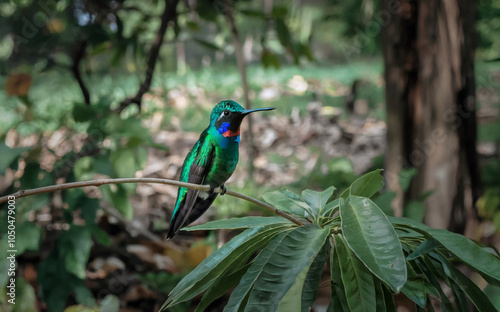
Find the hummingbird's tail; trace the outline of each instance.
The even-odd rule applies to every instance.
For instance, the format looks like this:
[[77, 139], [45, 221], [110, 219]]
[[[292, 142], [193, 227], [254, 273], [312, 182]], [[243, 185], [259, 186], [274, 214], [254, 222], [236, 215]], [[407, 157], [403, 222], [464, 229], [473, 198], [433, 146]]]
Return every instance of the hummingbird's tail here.
[[167, 239], [172, 239], [182, 227], [186, 226], [190, 224], [199, 218], [211, 205], [215, 199], [218, 195], [218, 193], [214, 193], [207, 196], [197, 196], [195, 203], [191, 209], [179, 209], [178, 213], [171, 221], [169, 230], [167, 234]]

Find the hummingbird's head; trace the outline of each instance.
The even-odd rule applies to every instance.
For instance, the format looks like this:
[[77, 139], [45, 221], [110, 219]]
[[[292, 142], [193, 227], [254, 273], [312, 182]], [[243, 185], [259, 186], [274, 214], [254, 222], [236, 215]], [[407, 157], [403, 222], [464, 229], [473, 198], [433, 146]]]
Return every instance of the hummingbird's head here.
[[211, 126], [215, 128], [219, 133], [226, 137], [238, 136], [240, 131], [240, 126], [242, 121], [245, 116], [251, 113], [258, 111], [274, 110], [275, 108], [267, 107], [269, 108], [263, 108], [248, 110], [246, 110], [240, 105], [236, 102], [231, 100], [225, 100], [218, 103], [214, 108], [211, 114]]

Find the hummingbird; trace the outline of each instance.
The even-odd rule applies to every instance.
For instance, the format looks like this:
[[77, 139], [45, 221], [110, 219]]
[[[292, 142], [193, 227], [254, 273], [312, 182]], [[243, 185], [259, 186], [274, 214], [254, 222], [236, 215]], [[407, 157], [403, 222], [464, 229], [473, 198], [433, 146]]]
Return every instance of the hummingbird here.
[[210, 185], [210, 192], [201, 191], [180, 187], [170, 224], [167, 239], [172, 239], [181, 228], [188, 225], [200, 217], [211, 205], [218, 195], [214, 190], [220, 186], [223, 190], [221, 196], [225, 193], [224, 185], [234, 171], [238, 162], [240, 137], [240, 126], [245, 116], [253, 112], [275, 110], [271, 107], [246, 110], [236, 102], [231, 100], [225, 100], [218, 103], [214, 108], [211, 113], [209, 126], [204, 130], [186, 157], [181, 170], [180, 181], [197, 184]]

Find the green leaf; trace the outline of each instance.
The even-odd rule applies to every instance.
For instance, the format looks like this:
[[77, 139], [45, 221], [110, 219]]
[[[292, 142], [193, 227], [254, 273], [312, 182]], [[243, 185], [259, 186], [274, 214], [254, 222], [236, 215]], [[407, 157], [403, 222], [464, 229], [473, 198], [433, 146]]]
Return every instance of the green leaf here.
[[390, 221], [394, 224], [408, 228], [420, 233], [429, 238], [433, 238], [466, 264], [488, 277], [500, 282], [500, 262], [499, 258], [479, 246], [471, 240], [461, 235], [444, 230], [433, 229], [411, 219], [389, 217]]
[[350, 312], [351, 311], [369, 312], [371, 311], [375, 312], [376, 306], [376, 300], [373, 276], [367, 268], [349, 248], [341, 235], [335, 235], [335, 246], [337, 250], [341, 272], [342, 282], [345, 288], [345, 293]]
[[85, 222], [85, 225], [90, 226], [95, 225], [96, 223], [97, 210], [99, 209], [99, 203], [98, 199], [94, 198], [90, 198], [84, 193], [82, 189], [71, 189], [63, 191], [63, 199], [65, 203], [69, 206], [72, 211], [80, 210], [80, 213]]
[[92, 107], [94, 106], [89, 106], [83, 103], [75, 102], [73, 106], [73, 108], [72, 115], [75, 122], [84, 122], [89, 121], [95, 118], [97, 113], [99, 113]]
[[[80, 205], [81, 211], [81, 217], [85, 220], [85, 225], [89, 226], [97, 224], [96, 223], [97, 212], [99, 208], [99, 201], [95, 198], [89, 198], [86, 196], [82, 196], [81, 207]], [[75, 207], [71, 206], [70, 207], [74, 209]]]
[[221, 51], [222, 49], [218, 46], [215, 44], [211, 42], [209, 42], [205, 40], [197, 38], [193, 38], [194, 41], [211, 50], [217, 51]]
[[[83, 283], [83, 281], [79, 279], [73, 274], [69, 273], [66, 268], [65, 258], [65, 249], [61, 246], [59, 238], [55, 249], [50, 253], [48, 257], [41, 261], [38, 267], [37, 281], [41, 291], [39, 294], [42, 300], [46, 302], [48, 310], [52, 312], [61, 312], [65, 309], [67, 298], [69, 295], [78, 285]], [[61, 234], [65, 236], [68, 232]]]
[[[128, 220], [132, 220], [133, 216], [133, 208], [131, 204], [129, 199], [127, 190], [120, 183], [112, 187], [108, 185], [102, 186], [107, 192], [109, 199], [115, 208]], [[111, 189], [115, 188], [115, 190]]]
[[446, 259], [441, 255], [436, 253], [432, 253], [431, 256], [436, 259], [440, 262], [447, 277], [454, 282], [464, 291], [467, 296], [478, 310], [479, 311], [489, 312], [490, 311], [495, 311], [495, 308], [486, 295], [482, 292], [480, 288], [468, 278]]
[[324, 210], [323, 211], [322, 215], [325, 216], [331, 217], [339, 207], [340, 203], [340, 200], [341, 199], [337, 198], [326, 205]]
[[329, 233], [329, 229], [323, 229], [316, 225], [312, 224], [297, 227], [290, 231], [282, 233], [273, 239], [259, 254], [252, 265], [249, 269], [233, 292], [224, 311], [236, 311], [241, 307], [245, 297], [249, 294], [248, 301], [245, 306], [245, 311], [252, 311], [257, 309], [268, 311], [275, 311], [302, 271], [310, 266], [316, 256], [322, 248]]
[[[332, 247], [330, 251], [330, 272], [331, 294], [331, 303], [328, 311], [338, 311], [349, 312], [349, 307], [347, 302], [345, 289], [342, 280], [338, 254], [338, 250], [336, 248]], [[333, 240], [331, 236], [330, 238], [332, 242], [331, 244], [333, 247]]]
[[[7, 249], [4, 248], [4, 250], [0, 250], [0, 287], [3, 289], [4, 286], [6, 286], [10, 278], [8, 274], [9, 270], [10, 261], [11, 260], [7, 259], [8, 254], [7, 253]], [[0, 242], [1, 246], [7, 246], [8, 242], [7, 235], [2, 235], [2, 237], [0, 237]]]
[[262, 51], [261, 56], [261, 62], [264, 66], [265, 68], [272, 67], [278, 69], [281, 67], [281, 63], [277, 55], [265, 47]]
[[120, 141], [123, 139], [128, 140], [127, 147], [133, 148], [141, 144], [145, 144], [153, 147], [161, 149], [165, 149], [165, 147], [161, 145], [155, 143], [149, 130], [142, 124], [142, 119], [134, 117], [130, 117], [126, 119], [122, 119], [119, 115], [113, 114], [106, 118], [107, 123], [106, 124], [105, 133], [109, 133], [115, 140]]
[[417, 304], [420, 308], [425, 308], [427, 301], [427, 296], [426, 289], [423, 279], [408, 279], [404, 286], [401, 290], [408, 298]]
[[241, 9], [239, 11], [240, 13], [249, 17], [253, 17], [262, 19], [266, 19], [266, 15], [263, 11], [263, 10], [242, 9]]
[[316, 219], [318, 215], [320, 215], [322, 210], [323, 210], [329, 199], [332, 195], [335, 189], [336, 188], [332, 186], [321, 192], [314, 191], [309, 189], [304, 190], [301, 194], [301, 197], [306, 204], [311, 208]]
[[411, 168], [407, 169], [402, 169], [398, 174], [399, 180], [399, 184], [400, 186], [402, 191], [405, 192], [407, 191], [413, 178], [418, 172], [419, 171], [415, 168]]
[[435, 249], [440, 246], [439, 242], [434, 239], [427, 239], [421, 243], [418, 248], [411, 253], [411, 254], [406, 257], [406, 260], [409, 261], [413, 260]]
[[274, 5], [272, 9], [271, 15], [272, 17], [277, 19], [286, 17], [288, 14], [288, 7], [285, 5]]
[[195, 312], [201, 312], [205, 311], [208, 306], [216, 299], [220, 297], [225, 293], [235, 286], [241, 279], [251, 265], [253, 263], [249, 263], [237, 269], [229, 274], [225, 274], [220, 278], [206, 291], [196, 309]]
[[81, 283], [76, 286], [75, 291], [75, 297], [77, 302], [87, 307], [97, 307], [97, 305], [94, 297], [92, 293], [87, 287], [85, 284]]
[[246, 217], [226, 219], [222, 219], [208, 222], [200, 225], [183, 228], [183, 230], [188, 231], [206, 230], [229, 229], [237, 229], [259, 227], [274, 224], [285, 224], [294, 225], [291, 221], [282, 217], [271, 217], [249, 216], [251, 217]]
[[342, 232], [348, 245], [373, 274], [389, 285], [395, 292], [399, 292], [405, 283], [407, 275], [405, 260], [401, 244], [395, 230], [385, 214], [368, 198], [351, 195], [348, 201], [341, 201], [340, 210]]
[[[408, 280], [410, 280], [414, 283], [411, 286], [413, 290], [417, 289], [421, 289], [425, 294], [431, 295], [437, 298], [441, 295], [439, 293], [434, 286], [430, 283], [425, 274], [423, 274], [419, 268], [419, 272], [416, 271], [410, 261], [406, 261], [408, 276]], [[405, 288], [406, 286], [408, 284], [405, 284]]]
[[301, 297], [299, 293], [299, 295], [302, 299], [301, 306], [301, 311], [310, 311], [314, 304], [321, 279], [326, 260], [328, 256], [329, 249], [327, 244], [325, 244], [314, 260], [310, 267], [304, 282]]
[[81, 305], [75, 305], [67, 307], [64, 311], [65, 312], [98, 312], [100, 311], [96, 308], [93, 308], [85, 306], [80, 304]]
[[278, 38], [282, 46], [286, 48], [290, 46], [291, 46], [292, 42], [291, 36], [288, 27], [285, 22], [283, 18], [277, 18], [275, 21], [275, 25], [278, 36]]
[[469, 302], [468, 302], [466, 294], [464, 292], [458, 285], [455, 281], [448, 278], [447, 282], [451, 289], [453, 294], [454, 302], [456, 307], [459, 312], [468, 312], [470, 311], [469, 306]]
[[281, 190], [266, 193], [262, 196], [265, 201], [275, 207], [286, 212], [290, 213], [299, 217], [303, 217], [307, 214], [314, 216], [309, 206], [300, 198], [300, 196], [292, 192], [287, 189], [279, 189]]
[[136, 147], [122, 148], [117, 150], [112, 156], [111, 160], [113, 164], [114, 171], [116, 172], [117, 177], [122, 178], [129, 178], [134, 177], [136, 172], [144, 167], [146, 163], [147, 159], [147, 152], [145, 148], [141, 146]]
[[396, 197], [396, 193], [394, 192], [385, 191], [380, 194], [372, 199], [373, 201], [385, 214], [389, 216], [393, 216], [394, 215], [394, 211], [392, 209], [392, 202]]
[[291, 227], [284, 225], [269, 225], [267, 226], [252, 228], [246, 230], [232, 239], [222, 247], [209, 256], [192, 271], [180, 281], [170, 294], [169, 297], [160, 310], [163, 311], [168, 308], [181, 302], [189, 300], [206, 290], [217, 281], [225, 271], [235, 263], [243, 262], [251, 256], [256, 251], [281, 232], [289, 230]]
[[7, 168], [25, 151], [32, 149], [32, 147], [15, 148], [13, 149], [9, 147], [4, 143], [0, 143], [0, 175], [4, 175]]
[[38, 250], [40, 241], [40, 236], [41, 230], [35, 224], [31, 222], [26, 220], [17, 226], [16, 233], [16, 247], [18, 255], [22, 254], [25, 250]]
[[37, 302], [34, 288], [22, 277], [16, 277], [16, 286], [15, 291], [16, 289], [15, 305], [12, 305], [13, 310], [12, 308], [11, 312], [36, 312], [37, 310], [36, 305], [37, 307]]
[[492, 303], [499, 312], [500, 310], [500, 287], [498, 287], [490, 284], [485, 287], [484, 292], [492, 302]]
[[60, 247], [60, 252], [64, 257], [66, 270], [81, 279], [85, 279], [85, 270], [88, 260], [92, 243], [91, 238], [91, 233], [88, 228], [80, 226], [72, 225], [69, 230], [58, 237], [58, 243]]
[[101, 301], [100, 306], [100, 312], [118, 312], [120, 307], [120, 303], [118, 298], [114, 295], [109, 294]]
[[298, 43], [297, 45], [297, 49], [300, 55], [302, 55], [306, 57], [309, 61], [313, 61], [314, 59], [313, 52], [312, 54], [311, 48], [308, 44], [302, 43]]
[[108, 246], [111, 244], [111, 240], [107, 232], [103, 230], [96, 225], [92, 226], [92, 234], [97, 243], [98, 243], [104, 246]]
[[376, 311], [383, 312], [396, 312], [396, 309], [392, 294], [389, 289], [387, 289], [383, 283], [379, 280], [376, 280], [375, 283], [376, 298], [377, 306]]
[[[26, 189], [33, 188], [42, 187], [53, 184], [55, 183], [51, 174], [41, 168], [39, 162], [29, 162], [24, 169], [24, 175], [20, 178], [21, 188]], [[32, 210], [34, 209], [29, 209]]]
[[159, 272], [150, 271], [141, 275], [136, 276], [147, 286], [152, 289], [165, 293], [170, 293], [178, 282], [183, 278], [182, 274], [176, 274], [174, 275], [165, 271]]
[[[303, 291], [304, 283], [305, 283], [309, 267], [305, 267], [302, 271], [297, 277], [295, 281], [290, 289], [281, 301], [276, 311], [279, 312], [287, 312], [297, 310], [298, 307], [302, 305], [301, 295]], [[309, 309], [305, 310], [305, 311], [309, 311]], [[302, 308], [301, 312], [304, 311]]]
[[378, 169], [362, 176], [352, 183], [350, 187], [343, 192], [340, 197], [344, 199], [347, 199], [349, 195], [363, 196], [370, 198], [375, 194], [384, 186], [382, 174], [381, 176], [382, 169]]
[[419, 222], [423, 222], [425, 215], [425, 205], [424, 201], [412, 200], [405, 204], [403, 211], [403, 216], [409, 218], [410, 218]]
[[441, 309], [443, 312], [452, 311], [454, 310], [452, 305], [448, 298], [447, 294], [445, 294], [438, 279], [445, 280], [445, 274], [435, 266], [427, 255], [424, 255], [411, 262], [416, 265], [416, 269], [418, 268], [427, 278], [430, 283], [434, 288], [438, 292], [441, 303]]

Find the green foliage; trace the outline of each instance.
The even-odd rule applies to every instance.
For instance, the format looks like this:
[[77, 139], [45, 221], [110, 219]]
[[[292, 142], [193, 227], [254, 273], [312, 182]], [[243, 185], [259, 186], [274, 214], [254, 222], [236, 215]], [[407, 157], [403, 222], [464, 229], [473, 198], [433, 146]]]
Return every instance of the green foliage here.
[[[13, 149], [1, 143], [0, 151], [4, 156], [0, 165], [0, 170], [4, 173], [7, 168], [16, 170], [20, 159], [25, 161], [24, 174], [16, 181], [21, 189], [30, 189], [53, 184], [58, 175], [66, 176], [66, 181], [84, 180], [93, 179], [96, 174], [104, 174], [113, 177], [133, 177], [136, 171], [144, 167], [147, 156], [145, 146], [156, 146], [149, 131], [144, 127], [138, 118], [124, 118], [111, 114], [108, 104], [104, 99], [91, 106], [75, 103], [68, 124], [74, 127], [72, 135], [79, 129], [85, 130], [89, 136], [79, 153], [97, 154], [93, 156], [82, 157], [76, 151], [71, 151], [57, 159], [51, 172], [42, 168], [39, 162], [39, 157], [43, 148], [47, 153], [57, 154], [39, 143], [31, 147]], [[40, 297], [44, 300], [51, 311], [64, 311], [68, 297], [72, 295], [82, 307], [96, 307], [95, 297], [85, 285], [86, 269], [92, 244], [92, 236], [98, 244], [109, 245], [110, 240], [106, 232], [96, 226], [96, 218], [100, 203], [97, 199], [88, 197], [81, 189], [62, 191], [62, 200], [69, 209], [64, 209], [62, 221], [69, 224], [69, 230], [62, 231], [56, 237], [55, 246], [48, 256], [41, 261], [38, 267], [38, 284], [40, 288]], [[16, 245], [19, 255], [28, 250], [39, 250], [40, 241], [45, 237], [45, 230], [28, 220], [28, 214], [50, 204], [51, 198], [49, 194], [43, 194], [16, 201]], [[127, 218], [132, 219], [133, 209], [128, 197], [135, 189], [135, 185], [120, 185], [104, 188], [103, 197]], [[79, 213], [85, 224], [77, 226], [73, 221], [74, 213]], [[4, 286], [7, 278], [4, 269], [0, 275], [0, 283]], [[3, 269], [8, 264], [3, 256], [0, 265]], [[6, 232], [6, 222], [1, 225], [2, 233]], [[15, 192], [12, 185], [5, 193]], [[0, 217], [5, 217], [5, 210], [0, 210]], [[110, 144], [102, 146], [106, 139]]]
[[[83, 280], [82, 280], [67, 270], [64, 252], [66, 248], [57, 246], [56, 249], [51, 252], [49, 256], [41, 262], [38, 268], [38, 273], [37, 278], [41, 291], [40, 295], [46, 303], [50, 311], [61, 312], [66, 308], [66, 301], [69, 295], [78, 293], [81, 295], [76, 297], [80, 304], [88, 305], [94, 300], [92, 295], [85, 285]], [[70, 250], [73, 254], [75, 252]]]
[[478, 46], [480, 56], [485, 59], [498, 59], [500, 56], [498, 52], [500, 47], [500, 39], [493, 33], [498, 33], [500, 30], [500, 6], [498, 2], [494, 0], [483, 0], [478, 3], [478, 15], [476, 28], [479, 35]]
[[14, 160], [15, 162], [23, 152], [28, 150], [30, 149], [29, 147], [10, 149], [4, 142], [0, 143], [0, 153], [2, 156], [0, 159], [0, 174], [4, 175], [5, 174], [5, 170], [12, 165], [13, 165]]
[[500, 181], [497, 179], [500, 174], [500, 161], [496, 160], [491, 160], [485, 164], [481, 172], [481, 176], [484, 184], [485, 190], [481, 197], [477, 202], [478, 212], [482, 217], [492, 221], [498, 231], [500, 228]]
[[[251, 310], [259, 306], [271, 311], [275, 311], [287, 295], [296, 281], [303, 285], [305, 278], [304, 274], [301, 279], [297, 278], [303, 271], [307, 272], [312, 262], [323, 246], [329, 233], [328, 229], [323, 229], [316, 225], [310, 224], [280, 233], [260, 252], [233, 292], [224, 311], [234, 311], [243, 308]], [[295, 252], [299, 250], [304, 252]]]
[[361, 259], [371, 272], [388, 285], [395, 293], [399, 292], [405, 283], [406, 279], [406, 267], [404, 261], [404, 257], [401, 246], [396, 233], [386, 216], [369, 198], [365, 197], [351, 195], [349, 200], [341, 200], [340, 210], [341, 224], [343, 235], [351, 248], [357, 256]]
[[[395, 311], [392, 294], [402, 292], [419, 307], [423, 309], [429, 304], [429, 296], [437, 297], [442, 303], [444, 309], [454, 310], [442, 288], [442, 283], [447, 284], [453, 292], [457, 311], [467, 311], [466, 297], [481, 311], [493, 311], [494, 307], [485, 294], [469, 279], [455, 268], [454, 264], [461, 263], [469, 266], [494, 285], [500, 285], [500, 261], [497, 253], [462, 236], [443, 230], [435, 230], [411, 219], [387, 217], [371, 199], [383, 186], [379, 169], [359, 178], [337, 198], [331, 199], [334, 187], [321, 192], [306, 190], [299, 195], [285, 189], [264, 194], [264, 200], [307, 223], [301, 226], [275, 217], [250, 217], [219, 220], [190, 228], [190, 230], [247, 229], [206, 259], [174, 288], [161, 310], [167, 309], [205, 292], [197, 311], [203, 311], [211, 302], [236, 285], [230, 296], [225, 311], [251, 311], [259, 307], [271, 311], [290, 311], [301, 305], [301, 311], [308, 311], [313, 305], [322, 271], [330, 254], [332, 298], [328, 311]], [[255, 252], [259, 252], [255, 258], [251, 257]]]
[[169, 293], [180, 280], [182, 275], [173, 275], [169, 273], [165, 272], [147, 272], [149, 273], [142, 274], [137, 276], [144, 284], [153, 289], [158, 290], [164, 293]]
[[264, 226], [274, 224], [291, 224], [291, 221], [281, 217], [269, 217], [265, 218], [259, 217], [243, 217], [239, 218], [217, 220], [204, 224], [200, 225], [187, 227], [182, 230], [188, 231], [209, 230], [214, 230], [222, 228], [227, 229], [234, 229], [251, 228]]
[[118, 312], [120, 307], [120, 303], [118, 298], [115, 296], [110, 294], [105, 297], [101, 302], [100, 307], [100, 312]]

